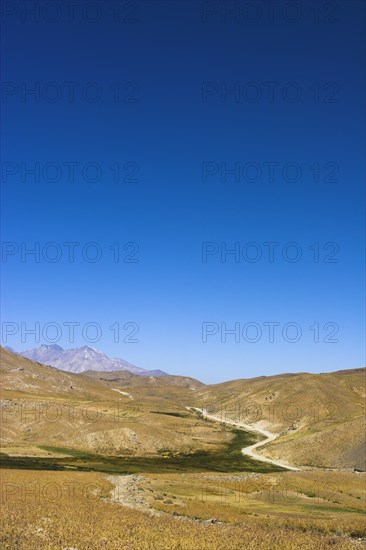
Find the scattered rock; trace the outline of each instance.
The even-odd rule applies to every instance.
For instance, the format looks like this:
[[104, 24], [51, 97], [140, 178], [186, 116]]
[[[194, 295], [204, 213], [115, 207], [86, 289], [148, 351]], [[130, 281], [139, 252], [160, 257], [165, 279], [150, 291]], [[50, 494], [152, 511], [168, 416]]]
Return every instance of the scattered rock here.
[[210, 518], [212, 519], [205, 520], [204, 523], [209, 524], [213, 524], [220, 523], [219, 520], [218, 520], [215, 518]]

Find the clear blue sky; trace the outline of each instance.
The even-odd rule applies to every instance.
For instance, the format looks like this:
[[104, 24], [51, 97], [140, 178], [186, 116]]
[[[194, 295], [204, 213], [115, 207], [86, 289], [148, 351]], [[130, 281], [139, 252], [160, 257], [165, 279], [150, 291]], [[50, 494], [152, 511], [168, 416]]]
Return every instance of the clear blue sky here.
[[[269, 14], [264, 2], [251, 3], [263, 11], [248, 11], [246, 2], [151, 2], [96, 2], [99, 11], [81, 11], [82, 1], [71, 19], [62, 1], [55, 12], [46, 12], [47, 2], [38, 2], [43, 10], [35, 15], [24, 11], [32, 2], [14, 2], [14, 13], [5, 12], [3, 26], [3, 141], [2, 146], [3, 242], [3, 329], [9, 333], [3, 342], [17, 349], [28, 349], [52, 341], [55, 331], [38, 341], [23, 329], [57, 322], [63, 331], [57, 343], [68, 348], [87, 344], [151, 370], [157, 368], [210, 382], [296, 371], [322, 372], [363, 366], [364, 190], [364, 43], [365, 3], [354, 1], [328, 3], [296, 2], [296, 11], [286, 11], [287, 2], [279, 2], [279, 10]], [[99, 323], [101, 339], [93, 343], [93, 330], [81, 332], [86, 323]], [[138, 262], [115, 262], [111, 245], [120, 242], [120, 257]], [[77, 242], [74, 263], [69, 262], [67, 242]], [[110, 325], [121, 324], [120, 341], [115, 343]], [[40, 257], [22, 255], [25, 249], [40, 246]], [[74, 343], [70, 341], [67, 322], [76, 322]], [[268, 321], [277, 323], [272, 344], [269, 340]], [[138, 324], [137, 342], [123, 342]], [[270, 262], [266, 242], [278, 242]], [[232, 329], [236, 325], [241, 334], [224, 336], [222, 328]], [[301, 337], [295, 342], [294, 326], [283, 328], [289, 322], [301, 328]], [[239, 246], [240, 258], [220, 253]], [[40, 171], [39, 182], [28, 170], [38, 163]], [[98, 249], [102, 257], [94, 263], [88, 261]], [[314, 341], [315, 324], [319, 323], [319, 343]], [[275, 163], [273, 179], [269, 177], [269, 163]], [[237, 4], [241, 10], [234, 15], [228, 10]], [[237, 177], [228, 171], [234, 166], [240, 171]], [[70, 163], [74, 163], [75, 178], [70, 177]], [[288, 259], [301, 252], [300, 260], [292, 262]], [[255, 343], [255, 332], [259, 326], [262, 334]], [[248, 261], [257, 253], [263, 256], [257, 261]], [[117, 162], [121, 181], [115, 181]], [[61, 251], [60, 261], [49, 261]], [[213, 332], [202, 339], [202, 330]], [[202, 247], [210, 253], [202, 258]], [[120, 21], [114, 20], [119, 7]]]

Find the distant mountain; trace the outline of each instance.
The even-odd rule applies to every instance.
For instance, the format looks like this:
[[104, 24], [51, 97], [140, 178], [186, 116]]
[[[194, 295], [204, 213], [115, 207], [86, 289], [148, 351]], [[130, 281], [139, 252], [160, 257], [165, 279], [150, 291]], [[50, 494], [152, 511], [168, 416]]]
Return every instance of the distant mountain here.
[[88, 346], [84, 346], [80, 348], [68, 349], [64, 349], [56, 344], [51, 345], [41, 345], [40, 347], [18, 353], [31, 360], [51, 366], [68, 372], [79, 373], [90, 370], [99, 372], [122, 371], [128, 371], [135, 375], [146, 376], [154, 376], [154, 377], [167, 375], [168, 374], [160, 370], [149, 371], [135, 366], [120, 358], [111, 358], [101, 351]]
[[5, 349], [10, 352], [15, 353], [16, 353], [14, 349], [9, 346], [4, 346], [4, 350]]

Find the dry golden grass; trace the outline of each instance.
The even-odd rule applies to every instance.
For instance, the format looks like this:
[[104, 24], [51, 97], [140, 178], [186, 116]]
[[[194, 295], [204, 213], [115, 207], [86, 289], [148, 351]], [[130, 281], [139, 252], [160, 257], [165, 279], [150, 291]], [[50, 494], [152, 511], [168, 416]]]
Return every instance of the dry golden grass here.
[[[276, 549], [287, 550], [337, 547], [352, 550], [359, 545], [340, 532], [336, 533], [326, 532], [326, 526], [317, 529], [297, 519], [269, 518], [243, 515], [236, 524], [208, 524], [198, 520], [182, 519], [166, 514], [156, 517], [112, 502], [108, 499], [112, 486], [101, 474], [72, 472], [43, 472], [2, 470], [2, 527], [1, 548], [5, 550], [27, 550], [37, 548], [48, 550], [70, 549], [85, 550], [103, 549], [118, 550], [197, 550]], [[170, 491], [174, 481], [160, 480]]]
[[342, 533], [355, 537], [366, 537], [365, 510], [365, 475], [349, 472], [334, 472], [308, 471], [306, 472], [286, 472], [267, 474], [250, 473], [236, 474], [198, 474], [148, 476], [144, 483], [152, 504], [157, 509], [205, 519], [213, 517], [221, 521], [233, 523], [244, 521], [278, 528], [286, 526], [309, 532], [314, 530], [326, 533]]

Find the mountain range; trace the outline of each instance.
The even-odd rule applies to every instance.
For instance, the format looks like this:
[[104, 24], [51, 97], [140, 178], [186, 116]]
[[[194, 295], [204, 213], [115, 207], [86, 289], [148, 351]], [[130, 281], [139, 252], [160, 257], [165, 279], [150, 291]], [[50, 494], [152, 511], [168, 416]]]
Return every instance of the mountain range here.
[[[120, 358], [111, 358], [101, 351], [91, 347], [87, 346], [71, 349], [64, 349], [60, 346], [56, 344], [51, 345], [42, 345], [39, 347], [17, 353], [22, 356], [37, 362], [48, 365], [67, 372], [80, 373], [91, 370], [100, 372], [125, 371], [141, 376], [153, 376], [155, 377], [168, 375], [160, 370], [147, 370], [136, 366]], [[9, 351], [15, 351], [10, 349]]]

